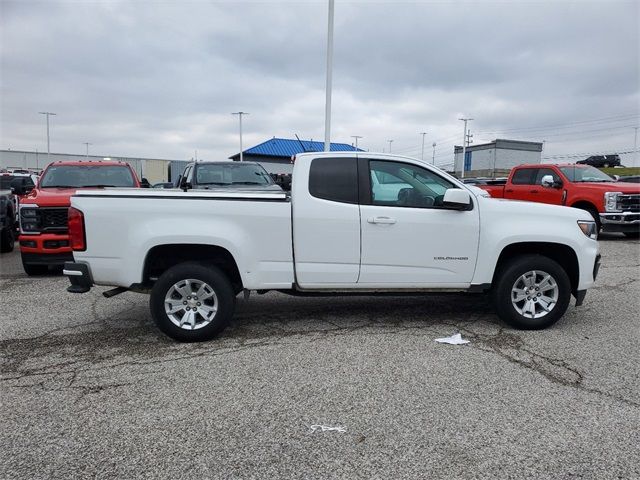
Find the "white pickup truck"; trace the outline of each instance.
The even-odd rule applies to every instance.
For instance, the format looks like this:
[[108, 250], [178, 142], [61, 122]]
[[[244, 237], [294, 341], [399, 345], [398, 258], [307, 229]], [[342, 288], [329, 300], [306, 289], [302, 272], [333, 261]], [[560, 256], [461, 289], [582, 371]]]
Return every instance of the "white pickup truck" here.
[[150, 293], [150, 310], [160, 330], [180, 341], [197, 341], [212, 338], [228, 325], [234, 313], [235, 297], [241, 292], [274, 290], [299, 295], [304, 295], [451, 292], [490, 292], [499, 318], [516, 328], [539, 329], [552, 325], [566, 312], [572, 294], [578, 306], [596, 279], [600, 259], [594, 220], [588, 212], [572, 208], [487, 198], [436, 168], [414, 159], [386, 154], [332, 152], [299, 154], [295, 161], [291, 194], [249, 191], [116, 189], [78, 191], [71, 201], [68, 229], [75, 262], [66, 263], [64, 271], [71, 281], [69, 291], [83, 293], [95, 284], [118, 287], [104, 293], [108, 297], [126, 290]]

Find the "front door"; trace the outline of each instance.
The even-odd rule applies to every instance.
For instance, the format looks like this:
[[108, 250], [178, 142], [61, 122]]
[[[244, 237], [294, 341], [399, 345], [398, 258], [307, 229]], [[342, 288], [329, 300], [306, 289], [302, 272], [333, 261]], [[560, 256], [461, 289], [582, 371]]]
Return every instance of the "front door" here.
[[368, 164], [371, 192], [369, 201], [361, 205], [362, 254], [358, 286], [375, 288], [387, 286], [415, 288], [467, 286], [471, 281], [475, 270], [479, 237], [479, 215], [477, 205], [471, 211], [458, 211], [446, 209], [441, 204], [446, 189], [458, 187], [436, 172], [415, 164], [396, 161], [370, 160], [361, 162], [361, 168]]
[[[536, 188], [539, 192], [536, 201], [543, 203], [558, 205], [562, 205], [563, 201], [563, 193], [564, 191], [561, 178], [552, 168], [538, 168], [535, 180]], [[554, 187], [542, 186], [542, 178], [547, 175], [552, 175], [554, 182]]]

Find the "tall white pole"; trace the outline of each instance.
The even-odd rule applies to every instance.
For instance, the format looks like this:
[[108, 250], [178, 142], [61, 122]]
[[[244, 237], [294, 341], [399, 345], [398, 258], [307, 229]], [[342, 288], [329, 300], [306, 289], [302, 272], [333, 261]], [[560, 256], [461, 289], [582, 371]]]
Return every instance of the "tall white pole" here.
[[428, 132], [421, 132], [422, 138], [422, 145], [421, 156], [421, 160], [424, 160], [424, 149], [425, 137], [427, 133]]
[[332, 83], [332, 70], [333, 48], [334, 13], [334, 0], [329, 0], [328, 11], [328, 25], [327, 48], [326, 88], [325, 113], [325, 132], [324, 151], [330, 151], [330, 139], [331, 117], [331, 105]]
[[83, 143], [86, 147], [86, 157], [85, 155], [86, 160], [88, 160], [89, 150], [89, 145], [93, 145], [91, 143], [87, 142], [83, 142]]
[[433, 142], [432, 146], [433, 148], [433, 150], [432, 165], [436, 166], [435, 165], [435, 154], [436, 146], [436, 142]]
[[243, 115], [247, 115], [250, 113], [240, 111], [238, 112], [233, 112], [232, 115], [238, 115], [239, 119], [239, 132], [240, 154], [240, 162], [244, 161], [243, 160], [243, 141], [242, 137], [243, 133], [242, 126], [242, 117]]
[[47, 160], [49, 163], [50, 159], [50, 139], [49, 120], [49, 116], [52, 115], [56, 115], [56, 113], [50, 112], [39, 112], [39, 114], [42, 114], [46, 116], [46, 120], [47, 140]]
[[463, 139], [462, 152], [461, 178], [464, 179], [465, 164], [466, 156], [467, 134], [467, 122], [473, 120], [472, 118], [460, 118], [459, 120], [463, 121], [464, 123]]
[[363, 136], [355, 135], [353, 135], [350, 137], [355, 139], [355, 149], [358, 150], [358, 139], [363, 138]]
[[638, 156], [637, 140], [638, 136], [638, 131], [639, 127], [634, 127], [635, 132], [634, 139], [634, 166], [640, 166]]
[[389, 144], [389, 153], [391, 153], [391, 145], [394, 140], [393, 139], [389, 139], [391, 140], [388, 140]]

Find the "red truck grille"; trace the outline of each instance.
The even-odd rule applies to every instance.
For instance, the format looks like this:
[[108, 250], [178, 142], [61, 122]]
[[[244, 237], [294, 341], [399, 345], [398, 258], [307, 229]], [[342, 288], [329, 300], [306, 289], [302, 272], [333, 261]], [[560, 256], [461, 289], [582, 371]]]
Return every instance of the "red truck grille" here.
[[634, 212], [640, 212], [640, 194], [633, 195], [620, 195], [618, 198], [618, 208], [623, 211]]
[[37, 213], [39, 220], [41, 231], [46, 232], [66, 233], [68, 229], [68, 208], [38, 208]]

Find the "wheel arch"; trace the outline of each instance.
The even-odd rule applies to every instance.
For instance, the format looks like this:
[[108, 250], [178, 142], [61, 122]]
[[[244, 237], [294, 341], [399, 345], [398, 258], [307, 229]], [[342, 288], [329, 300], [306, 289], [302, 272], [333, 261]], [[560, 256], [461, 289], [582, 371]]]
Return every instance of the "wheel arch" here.
[[166, 270], [180, 263], [193, 261], [212, 264], [221, 269], [228, 277], [236, 293], [240, 292], [243, 288], [243, 283], [237, 263], [232, 254], [226, 249], [217, 245], [176, 243], [157, 245], [151, 248], [146, 254], [143, 266], [143, 284], [150, 285]]
[[574, 294], [577, 290], [579, 283], [579, 266], [578, 257], [574, 249], [567, 245], [550, 242], [521, 242], [511, 244], [504, 247], [499, 256], [495, 267], [492, 281], [492, 285], [496, 285], [497, 278], [500, 274], [501, 269], [512, 259], [524, 255], [540, 255], [549, 258], [557, 263], [564, 269], [568, 276], [571, 284], [571, 289]]

